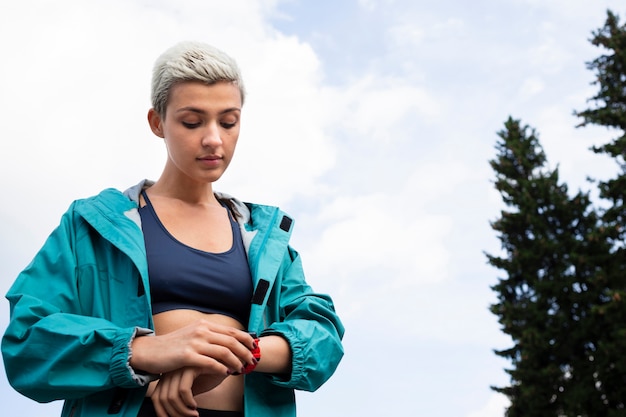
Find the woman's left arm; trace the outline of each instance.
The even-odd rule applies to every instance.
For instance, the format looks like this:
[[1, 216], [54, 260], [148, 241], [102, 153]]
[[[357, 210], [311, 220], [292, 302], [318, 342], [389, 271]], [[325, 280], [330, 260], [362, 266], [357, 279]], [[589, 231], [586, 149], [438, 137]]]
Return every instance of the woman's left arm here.
[[255, 370], [271, 373], [274, 384], [299, 390], [314, 391], [330, 378], [336, 369], [344, 353], [341, 341], [344, 333], [344, 328], [336, 312], [331, 298], [327, 295], [315, 293], [305, 280], [300, 258], [296, 251], [290, 248], [279, 273], [272, 296], [278, 305], [278, 319], [260, 334], [261, 360]]

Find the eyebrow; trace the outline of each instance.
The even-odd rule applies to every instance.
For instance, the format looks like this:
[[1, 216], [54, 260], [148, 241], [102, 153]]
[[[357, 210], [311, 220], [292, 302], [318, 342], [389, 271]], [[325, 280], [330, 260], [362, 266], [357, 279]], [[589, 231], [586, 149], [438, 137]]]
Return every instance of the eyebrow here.
[[[188, 111], [204, 115], [207, 113], [205, 110], [195, 107], [191, 106], [187, 106], [176, 110], [176, 114], [177, 113]], [[237, 107], [232, 107], [223, 110], [217, 114], [223, 115], [221, 114], [224, 114], [229, 113], [235, 111], [241, 111], [241, 109]]]

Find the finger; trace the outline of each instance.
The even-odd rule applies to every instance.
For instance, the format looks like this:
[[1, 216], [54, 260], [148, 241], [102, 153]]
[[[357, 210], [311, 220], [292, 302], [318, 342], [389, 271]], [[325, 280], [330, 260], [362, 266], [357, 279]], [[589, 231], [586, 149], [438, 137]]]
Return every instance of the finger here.
[[253, 358], [252, 353], [242, 345], [237, 342], [232, 346], [237, 346], [236, 353], [230, 350], [230, 348], [222, 345], [214, 344], [207, 344], [191, 349], [185, 353], [185, 360], [186, 366], [200, 368], [202, 369], [202, 373], [206, 373], [220, 375], [226, 375], [239, 372], [243, 364], [249, 363]]
[[[180, 387], [182, 370], [178, 370], [167, 375], [167, 378], [163, 381], [167, 383], [162, 386], [162, 395], [160, 398], [166, 411], [170, 417], [182, 417], [191, 415], [195, 415], [192, 410], [188, 409], [180, 397]], [[189, 414], [190, 410], [193, 413]]]
[[163, 394], [164, 390], [168, 383], [168, 378], [165, 373], [158, 382], [157, 385], [152, 393], [151, 397], [156, 413], [158, 417], [169, 417], [169, 414], [164, 405]]
[[189, 352], [184, 361], [186, 367], [198, 368], [202, 370], [202, 373], [227, 376], [237, 371], [241, 366], [241, 364], [237, 356], [236, 356], [226, 348], [216, 345], [204, 348], [201, 353], [195, 352]]
[[155, 390], [151, 398], [157, 417], [169, 417], [167, 412], [159, 400]]
[[238, 366], [233, 356], [237, 357], [242, 365], [255, 364], [256, 362], [252, 352], [257, 346], [254, 338], [248, 333], [241, 332], [234, 329], [242, 335], [242, 341], [225, 335], [212, 335], [210, 345], [198, 346], [202, 354], [212, 357], [229, 367]]
[[176, 395], [171, 392], [175, 393], [177, 389], [180, 371], [174, 371], [163, 375], [152, 395], [153, 404], [155, 405], [155, 410], [162, 410], [162, 415], [166, 417], [180, 417], [185, 415], [181, 414], [179, 408], [176, 404]]
[[193, 410], [196, 410], [197, 404], [192, 391], [193, 385], [197, 376], [193, 369], [186, 369], [181, 377], [180, 384], [181, 389], [179, 389], [181, 398], [186, 407]]
[[194, 378], [193, 373], [190, 374], [190, 368], [176, 373], [175, 377], [171, 379], [168, 392], [168, 401], [169, 405], [168, 410], [171, 409], [170, 413], [172, 417], [178, 417], [197, 416], [198, 414], [191, 392], [191, 388]]
[[197, 330], [202, 339], [206, 340], [213, 344], [219, 344], [233, 349], [237, 343], [242, 344], [249, 350], [253, 348], [254, 340], [250, 334], [242, 330], [232, 327], [216, 324], [206, 320], [200, 320], [193, 325], [197, 326]]
[[166, 377], [162, 379], [163, 384], [159, 393], [159, 399], [165, 410], [166, 410], [169, 417], [177, 417], [176, 410], [171, 401], [171, 393], [173, 385], [176, 385], [174, 380], [177, 374], [177, 370], [166, 375]]

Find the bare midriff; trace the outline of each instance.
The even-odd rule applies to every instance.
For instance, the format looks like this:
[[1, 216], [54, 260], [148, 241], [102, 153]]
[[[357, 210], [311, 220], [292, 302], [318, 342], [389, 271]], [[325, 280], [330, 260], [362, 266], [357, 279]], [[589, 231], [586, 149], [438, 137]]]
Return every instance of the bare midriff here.
[[[195, 396], [199, 408], [218, 410], [237, 411], [243, 411], [244, 380], [242, 376], [232, 376], [227, 378], [219, 385], [211, 390]], [[244, 326], [232, 317], [219, 314], [209, 314], [193, 310], [172, 310], [153, 315], [156, 336], [168, 333], [203, 319], [218, 324], [244, 330]], [[153, 381], [148, 389], [147, 396], [151, 395], [158, 381]]]

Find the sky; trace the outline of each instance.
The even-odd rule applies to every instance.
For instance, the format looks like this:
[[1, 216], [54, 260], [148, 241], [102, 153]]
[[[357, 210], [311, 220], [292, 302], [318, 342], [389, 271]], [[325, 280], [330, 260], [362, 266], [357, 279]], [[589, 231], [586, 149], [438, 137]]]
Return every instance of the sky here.
[[[180, 40], [198, 40], [213, 44], [233, 56], [241, 66], [248, 93], [242, 117], [242, 130], [235, 159], [215, 188], [245, 200], [280, 206], [296, 219], [292, 244], [301, 254], [309, 283], [319, 292], [331, 294], [346, 328], [345, 357], [334, 376], [315, 393], [297, 393], [299, 416], [379, 416], [502, 417], [508, 401], [489, 387], [507, 385], [506, 362], [492, 352], [513, 345], [489, 311], [500, 272], [486, 264], [485, 253], [500, 254], [499, 242], [490, 224], [503, 208], [488, 161], [494, 157], [498, 133], [509, 115], [536, 129], [548, 159], [573, 191], [589, 187], [585, 177], [608, 178], [617, 170], [612, 162], [589, 151], [590, 146], [609, 142], [612, 132], [595, 127], [578, 128], [574, 111], [584, 109], [596, 91], [585, 63], [604, 53], [589, 43], [591, 32], [604, 24], [607, 8], [626, 17], [622, 0], [443, 0], [435, 2], [404, 0], [235, 0], [227, 1], [185, 0], [25, 0], [0, 2], [0, 133], [0, 186], [5, 196], [0, 207], [0, 292], [4, 295], [19, 272], [26, 266], [74, 199], [90, 196], [109, 186], [123, 190], [144, 178], [157, 179], [165, 159], [164, 145], [147, 128], [151, 64], [162, 51]], [[61, 403], [39, 405], [13, 391], [0, 368], [0, 396], [5, 415], [59, 416]], [[0, 302], [0, 331], [7, 327], [9, 313], [7, 301]]]

